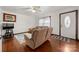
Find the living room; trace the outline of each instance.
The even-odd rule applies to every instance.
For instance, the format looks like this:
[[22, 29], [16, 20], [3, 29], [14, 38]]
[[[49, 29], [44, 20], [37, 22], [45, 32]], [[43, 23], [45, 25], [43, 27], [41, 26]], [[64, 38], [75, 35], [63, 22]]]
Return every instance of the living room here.
[[[55, 39], [50, 41], [53, 41], [53, 45], [52, 43], [50, 44], [55, 46], [49, 47], [50, 46], [49, 42], [44, 43], [43, 41], [44, 45], [42, 44], [36, 48], [22, 47], [23, 50], [24, 48], [25, 53], [27, 51], [31, 52], [29, 51], [35, 52], [33, 51], [42, 52], [56, 52], [54, 51], [58, 52], [56, 51], [60, 52], [59, 51], [63, 52], [70, 51], [79, 51], [78, 45], [79, 45], [79, 40], [78, 42], [79, 37], [79, 33], [78, 28], [79, 30], [78, 17], [78, 13], [79, 7], [77, 6], [11, 6], [13, 7], [9, 6], [1, 6], [0, 9], [0, 34], [1, 36], [5, 35], [5, 30], [2, 30], [2, 26], [4, 22], [5, 25], [6, 23], [13, 24], [13, 35], [16, 39], [17, 40], [24, 46], [25, 46], [24, 35], [26, 35], [28, 37], [32, 36], [29, 34], [24, 34], [26, 33], [30, 30], [39, 26], [47, 26], [52, 28], [52, 31], [50, 35], [52, 35], [52, 39]], [[2, 49], [1, 49], [4, 53], [4, 51], [9, 52], [20, 51], [18, 52], [23, 51], [19, 48], [22, 48], [17, 46], [20, 46], [20, 44], [14, 43], [15, 45], [12, 44], [13, 42], [17, 42], [15, 41], [10, 38], [7, 39], [9, 40], [5, 39], [7, 40], [3, 39], [5, 40], [2, 39], [1, 41]], [[7, 22], [6, 15], [10, 15], [14, 18], [15, 18], [12, 22], [8, 21]], [[66, 22], [66, 23], [62, 20], [66, 17], [64, 16], [68, 16]], [[65, 26], [67, 27], [67, 29], [64, 27]], [[58, 44], [61, 42], [61, 45]], [[45, 22], [47, 21], [47, 23], [43, 23]], [[30, 47], [33, 45], [29, 45]], [[65, 25], [62, 25], [63, 24], [65, 23]], [[76, 43], [78, 43], [78, 44], [77, 46]], [[11, 46], [13, 45], [14, 47]], [[70, 20], [71, 19], [73, 20]], [[5, 41], [7, 42], [4, 42]], [[63, 44], [64, 43], [66, 44]], [[56, 46], [58, 47], [55, 47]], [[46, 50], [47, 49], [49, 50]]]

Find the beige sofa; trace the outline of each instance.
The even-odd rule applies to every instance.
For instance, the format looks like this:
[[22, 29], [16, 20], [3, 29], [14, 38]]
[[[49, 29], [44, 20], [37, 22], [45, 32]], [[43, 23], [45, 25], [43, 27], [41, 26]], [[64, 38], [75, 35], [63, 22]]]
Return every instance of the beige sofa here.
[[40, 46], [41, 45], [50, 38], [52, 30], [53, 29], [48, 27], [43, 26], [37, 27], [32, 30], [34, 31], [30, 31], [29, 35], [30, 33], [32, 37], [28, 38], [27, 34], [26, 36], [27, 33], [24, 34], [26, 41], [26, 46], [27, 44], [30, 48], [34, 49]]

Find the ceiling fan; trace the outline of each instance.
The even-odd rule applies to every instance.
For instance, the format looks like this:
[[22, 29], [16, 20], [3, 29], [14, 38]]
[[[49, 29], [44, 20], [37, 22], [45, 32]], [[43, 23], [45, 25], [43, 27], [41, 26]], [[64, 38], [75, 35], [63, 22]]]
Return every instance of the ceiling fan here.
[[37, 12], [41, 12], [40, 6], [30, 6], [32, 7], [28, 7], [20, 8], [21, 10], [32, 11], [33, 13]]

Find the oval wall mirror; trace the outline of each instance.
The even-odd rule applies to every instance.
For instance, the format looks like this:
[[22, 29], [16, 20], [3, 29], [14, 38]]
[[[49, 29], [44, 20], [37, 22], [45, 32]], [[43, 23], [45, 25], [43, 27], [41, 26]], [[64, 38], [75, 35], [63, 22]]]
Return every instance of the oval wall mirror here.
[[71, 20], [69, 16], [66, 16], [64, 22], [66, 28], [69, 28], [70, 26]]

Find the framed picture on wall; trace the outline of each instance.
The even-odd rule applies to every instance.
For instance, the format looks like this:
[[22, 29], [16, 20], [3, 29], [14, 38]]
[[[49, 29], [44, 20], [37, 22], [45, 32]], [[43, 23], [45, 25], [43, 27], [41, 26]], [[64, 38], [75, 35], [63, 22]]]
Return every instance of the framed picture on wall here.
[[16, 15], [11, 14], [3, 13], [3, 21], [6, 22], [16, 22]]

